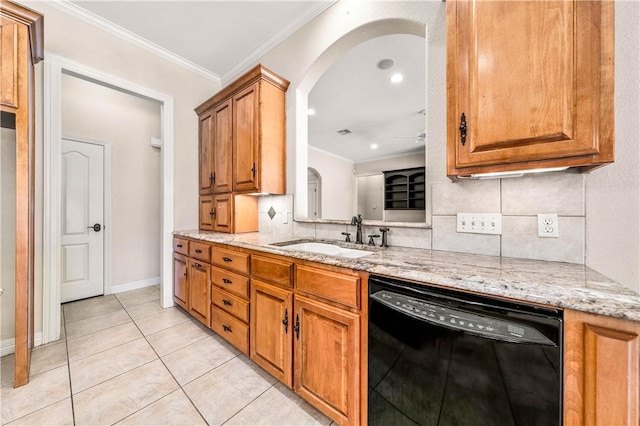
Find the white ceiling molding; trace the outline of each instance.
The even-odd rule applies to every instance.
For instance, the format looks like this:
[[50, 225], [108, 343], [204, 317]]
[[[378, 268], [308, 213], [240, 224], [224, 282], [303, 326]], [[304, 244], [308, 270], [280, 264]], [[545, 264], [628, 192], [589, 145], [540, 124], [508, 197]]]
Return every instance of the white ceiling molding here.
[[74, 4], [68, 0], [60, 0], [56, 1], [50, 1], [46, 3], [74, 17], [112, 34], [139, 47], [159, 56], [215, 82], [221, 85], [221, 80], [220, 76], [157, 45], [141, 37]]
[[276, 32], [263, 43], [254, 49], [240, 61], [233, 66], [229, 71], [222, 76], [222, 84], [223, 86], [237, 78], [245, 71], [257, 63], [260, 58], [270, 50], [327, 9], [339, 0], [332, 0], [320, 4], [315, 8], [302, 15], [297, 19], [291, 21], [289, 25]]

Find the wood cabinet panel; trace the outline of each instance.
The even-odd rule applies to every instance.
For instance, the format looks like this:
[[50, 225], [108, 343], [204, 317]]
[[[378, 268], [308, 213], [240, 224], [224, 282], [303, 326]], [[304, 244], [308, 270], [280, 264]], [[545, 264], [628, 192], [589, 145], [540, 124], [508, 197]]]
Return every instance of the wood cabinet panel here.
[[255, 254], [251, 256], [251, 273], [253, 277], [281, 285], [287, 287], [293, 287], [293, 278], [294, 264], [291, 260], [279, 259], [261, 256]]
[[212, 275], [212, 283], [217, 286], [229, 292], [241, 297], [248, 298], [249, 296], [249, 278], [245, 276], [214, 266], [211, 267]]
[[212, 262], [214, 264], [229, 270], [239, 272], [245, 274], [249, 274], [249, 261], [250, 255], [239, 251], [229, 250], [216, 246], [213, 251]]
[[640, 416], [640, 323], [618, 319], [599, 316], [570, 310], [565, 310], [564, 373], [564, 425], [638, 425]]
[[350, 307], [360, 308], [360, 277], [357, 275], [348, 275], [327, 270], [300, 265], [296, 266], [296, 288], [301, 291], [330, 301], [340, 303]]
[[173, 251], [184, 255], [187, 256], [189, 255], [189, 240], [181, 238], [175, 237], [174, 236], [173, 243]]
[[249, 326], [238, 319], [215, 306], [211, 306], [211, 326], [212, 330], [219, 334], [226, 340], [245, 354], [248, 355], [249, 345]]
[[292, 305], [293, 295], [291, 291], [270, 285], [253, 279], [251, 291], [251, 329], [255, 331], [251, 333], [250, 343], [251, 353], [250, 358], [279, 380], [288, 386], [292, 387], [292, 338], [294, 322]]
[[214, 201], [212, 195], [206, 196], [199, 196], [199, 229], [213, 231], [214, 229]]
[[359, 315], [338, 309], [302, 296], [296, 296], [294, 307], [296, 325], [299, 323], [299, 332], [294, 341], [295, 350], [294, 363], [294, 388], [296, 392], [319, 408], [337, 422], [344, 425], [348, 424], [355, 425], [359, 424], [360, 393], [359, 388], [360, 370]]
[[613, 161], [613, 2], [548, 1], [509, 2], [470, 0], [458, 0], [447, 3], [447, 118], [448, 174], [453, 175], [559, 166], [591, 166]]
[[210, 110], [199, 116], [199, 194], [209, 194], [213, 193], [214, 174], [214, 158], [213, 135], [213, 119], [212, 112]]
[[173, 294], [174, 302], [184, 309], [188, 311], [188, 299], [189, 295], [188, 278], [188, 262], [185, 256], [174, 252], [173, 259]]
[[232, 112], [231, 99], [213, 108], [213, 127], [214, 137], [212, 142], [214, 155], [213, 162], [214, 165], [213, 170], [213, 193], [224, 193], [232, 191], [232, 168], [233, 164], [232, 159]]
[[233, 188], [237, 191], [257, 191], [259, 187], [258, 182], [258, 171], [259, 159], [258, 155], [260, 143], [258, 133], [260, 127], [256, 125], [258, 122], [258, 104], [259, 100], [258, 89], [258, 83], [254, 83], [233, 97], [233, 114], [234, 118], [233, 127], [233, 143], [235, 167], [233, 173]]
[[245, 322], [249, 322], [249, 302], [242, 298], [232, 294], [214, 285], [212, 288], [212, 304], [215, 305], [241, 320]]
[[[0, 74], [2, 77], [0, 80], [0, 104], [15, 108], [19, 108], [18, 83], [18, 74], [19, 66], [18, 56], [20, 48], [18, 34], [19, 24], [7, 19], [0, 17], [0, 52], [1, 56], [0, 69]], [[24, 31], [26, 36], [26, 27]]]
[[211, 263], [211, 245], [207, 243], [201, 242], [191, 241], [188, 246], [189, 246], [189, 257], [200, 260], [207, 263]]
[[211, 281], [210, 266], [194, 259], [189, 259], [189, 268], [188, 272], [189, 286], [189, 298], [188, 309], [189, 313], [205, 325], [210, 328], [210, 293]]

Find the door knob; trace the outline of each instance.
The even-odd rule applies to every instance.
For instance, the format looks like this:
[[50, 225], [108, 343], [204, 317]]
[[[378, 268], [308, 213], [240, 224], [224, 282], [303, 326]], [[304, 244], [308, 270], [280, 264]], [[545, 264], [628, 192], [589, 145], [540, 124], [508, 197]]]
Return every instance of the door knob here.
[[87, 229], [91, 228], [92, 229], [96, 232], [99, 232], [102, 228], [100, 224], [98, 223], [97, 223], [92, 226], [87, 227]]

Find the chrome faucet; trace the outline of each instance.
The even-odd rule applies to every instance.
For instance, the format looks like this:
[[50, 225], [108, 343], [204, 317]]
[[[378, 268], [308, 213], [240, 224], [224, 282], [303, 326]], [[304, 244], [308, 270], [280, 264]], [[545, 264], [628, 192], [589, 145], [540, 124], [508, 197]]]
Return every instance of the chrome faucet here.
[[357, 226], [356, 237], [356, 244], [363, 244], [362, 227], [362, 221], [361, 214], [358, 214], [357, 217], [355, 216], [352, 217], [351, 225], [353, 226]]

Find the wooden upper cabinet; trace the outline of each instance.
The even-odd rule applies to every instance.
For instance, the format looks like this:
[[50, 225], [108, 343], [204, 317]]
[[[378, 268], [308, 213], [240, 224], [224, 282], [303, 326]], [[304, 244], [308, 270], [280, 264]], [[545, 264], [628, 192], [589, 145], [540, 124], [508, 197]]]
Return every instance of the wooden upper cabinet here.
[[214, 155], [213, 164], [213, 193], [224, 193], [232, 191], [232, 110], [231, 101], [227, 101], [215, 107], [213, 114], [213, 121], [214, 137], [212, 142]]
[[[26, 55], [27, 43], [27, 30], [25, 26], [0, 16], [0, 50], [1, 54], [0, 71], [2, 77], [0, 80], [0, 104], [14, 108], [18, 108], [18, 74], [19, 68], [18, 55], [21, 50], [24, 50]], [[21, 34], [19, 38], [18, 34], [19, 30]]]
[[199, 117], [199, 190], [200, 194], [209, 194], [213, 193], [214, 170], [213, 133], [213, 122], [212, 111], [208, 111]]
[[233, 176], [233, 186], [236, 191], [257, 191], [259, 188], [259, 180], [260, 174], [258, 169], [260, 160], [259, 155], [259, 126], [257, 125], [259, 112], [259, 106], [258, 83], [250, 86], [239, 93], [233, 99], [233, 113], [234, 117], [233, 130], [233, 142], [235, 165]]
[[[211, 191], [216, 193], [225, 192], [250, 193], [263, 192], [283, 195], [286, 191], [286, 129], [285, 96], [289, 82], [261, 65], [256, 66], [195, 109], [201, 120], [213, 111], [212, 140], [214, 156], [215, 187]], [[201, 161], [205, 160], [201, 152]], [[201, 133], [201, 147], [203, 142]], [[223, 177], [218, 176], [223, 172]]]
[[586, 170], [614, 160], [614, 113], [613, 108], [614, 56], [614, 1], [506, 1], [458, 0], [447, 2], [447, 107], [448, 175], [455, 176], [491, 172], [567, 166], [579, 166]]

